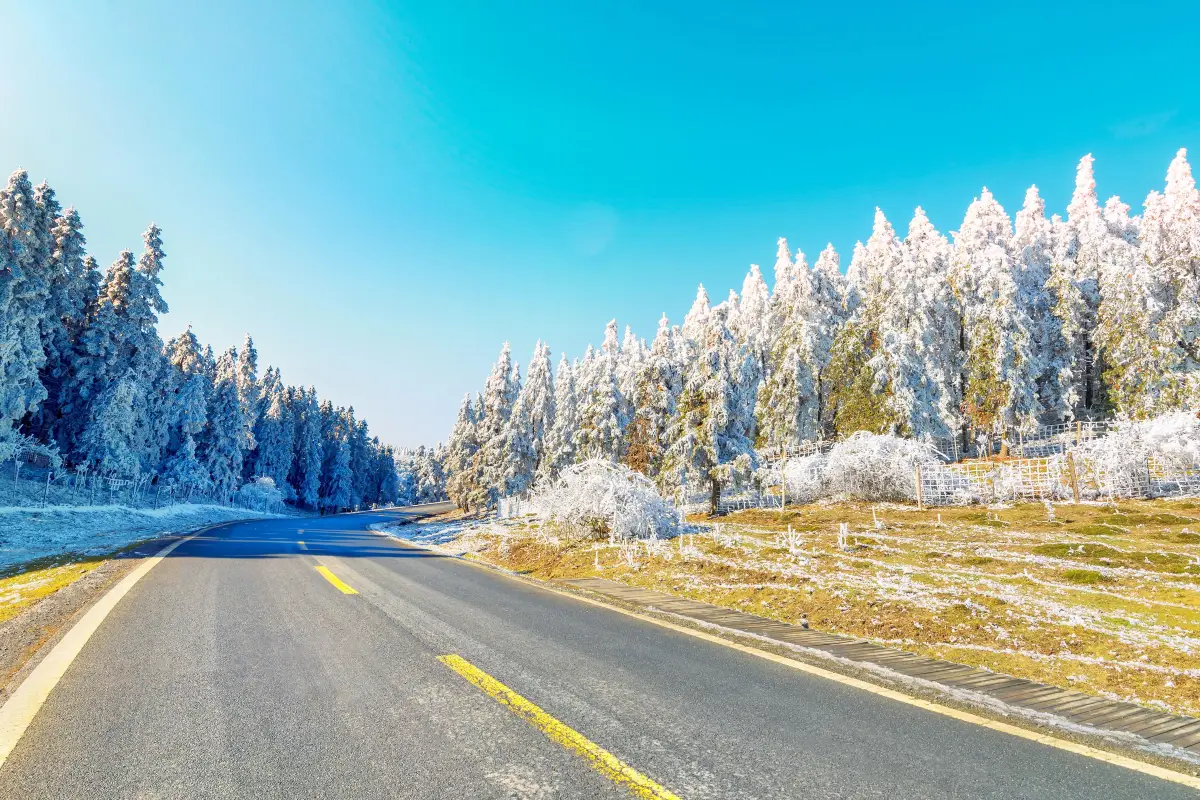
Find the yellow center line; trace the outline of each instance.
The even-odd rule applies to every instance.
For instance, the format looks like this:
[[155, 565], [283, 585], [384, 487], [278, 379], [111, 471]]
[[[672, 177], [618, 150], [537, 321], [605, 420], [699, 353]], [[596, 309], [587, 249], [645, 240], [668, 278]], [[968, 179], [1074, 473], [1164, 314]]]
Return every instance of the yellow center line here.
[[359, 594], [356, 590], [348, 585], [337, 577], [327, 568], [323, 566], [317, 566], [315, 569], [330, 583], [344, 594], [351, 595]]
[[488, 695], [539, 729], [548, 739], [585, 758], [592, 768], [610, 780], [626, 789], [635, 796], [649, 800], [681, 800], [677, 796], [576, 731], [558, 720], [533, 703], [459, 656], [451, 654], [438, 656], [439, 660]]

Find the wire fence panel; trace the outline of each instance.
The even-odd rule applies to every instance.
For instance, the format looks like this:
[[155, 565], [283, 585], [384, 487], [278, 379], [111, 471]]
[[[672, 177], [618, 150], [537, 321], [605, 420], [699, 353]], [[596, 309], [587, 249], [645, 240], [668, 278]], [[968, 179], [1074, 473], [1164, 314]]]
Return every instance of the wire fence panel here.
[[1025, 501], [1069, 500], [1093, 500], [1190, 496], [1200, 494], [1200, 463], [1182, 467], [1149, 458], [1142, 467], [1117, 469], [1109, 468], [1102, 462], [1068, 453], [1046, 457], [936, 465], [923, 465], [920, 471], [923, 503], [930, 506]]
[[154, 508], [175, 503], [198, 503], [216, 505], [233, 505], [237, 503], [233, 496], [223, 496], [198, 486], [154, 483], [151, 475], [124, 477], [90, 474], [84, 470], [69, 471], [64, 469], [33, 467], [20, 458], [0, 462], [0, 506], [27, 507], [121, 505], [136, 508]]

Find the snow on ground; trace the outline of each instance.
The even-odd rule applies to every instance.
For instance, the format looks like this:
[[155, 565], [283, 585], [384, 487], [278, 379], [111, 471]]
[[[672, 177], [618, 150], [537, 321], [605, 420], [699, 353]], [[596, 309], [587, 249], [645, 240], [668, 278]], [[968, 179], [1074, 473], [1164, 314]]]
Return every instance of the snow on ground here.
[[0, 506], [0, 568], [37, 558], [68, 552], [95, 554], [110, 552], [132, 542], [225, 521], [277, 516], [237, 507], [194, 504], [178, 504], [157, 508], [132, 508], [120, 505], [84, 506]]

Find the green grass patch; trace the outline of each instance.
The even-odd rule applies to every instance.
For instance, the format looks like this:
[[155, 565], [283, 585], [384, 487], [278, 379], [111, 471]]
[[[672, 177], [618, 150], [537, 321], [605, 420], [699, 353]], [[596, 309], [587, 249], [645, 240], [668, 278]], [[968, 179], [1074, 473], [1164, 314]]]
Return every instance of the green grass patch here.
[[1106, 578], [1101, 573], [1093, 570], [1083, 569], [1069, 569], [1063, 572], [1063, 578], [1069, 582], [1082, 585], [1091, 585], [1103, 582]]

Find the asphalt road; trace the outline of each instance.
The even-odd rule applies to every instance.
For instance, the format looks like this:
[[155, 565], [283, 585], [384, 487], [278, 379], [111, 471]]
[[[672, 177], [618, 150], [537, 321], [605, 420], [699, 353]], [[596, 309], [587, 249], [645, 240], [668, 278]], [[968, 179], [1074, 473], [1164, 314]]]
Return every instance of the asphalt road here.
[[[682, 798], [1141, 798], [1194, 797], [1186, 787], [931, 713], [606, 610], [447, 558], [407, 548], [365, 531], [367, 524], [396, 517], [396, 511], [325, 518], [242, 523], [183, 544], [133, 588], [84, 647], [0, 771], [0, 798], [378, 798], [619, 798], [630, 794], [439, 661], [437, 656], [456, 653]], [[321, 564], [360, 594], [343, 594], [314, 568]]]

